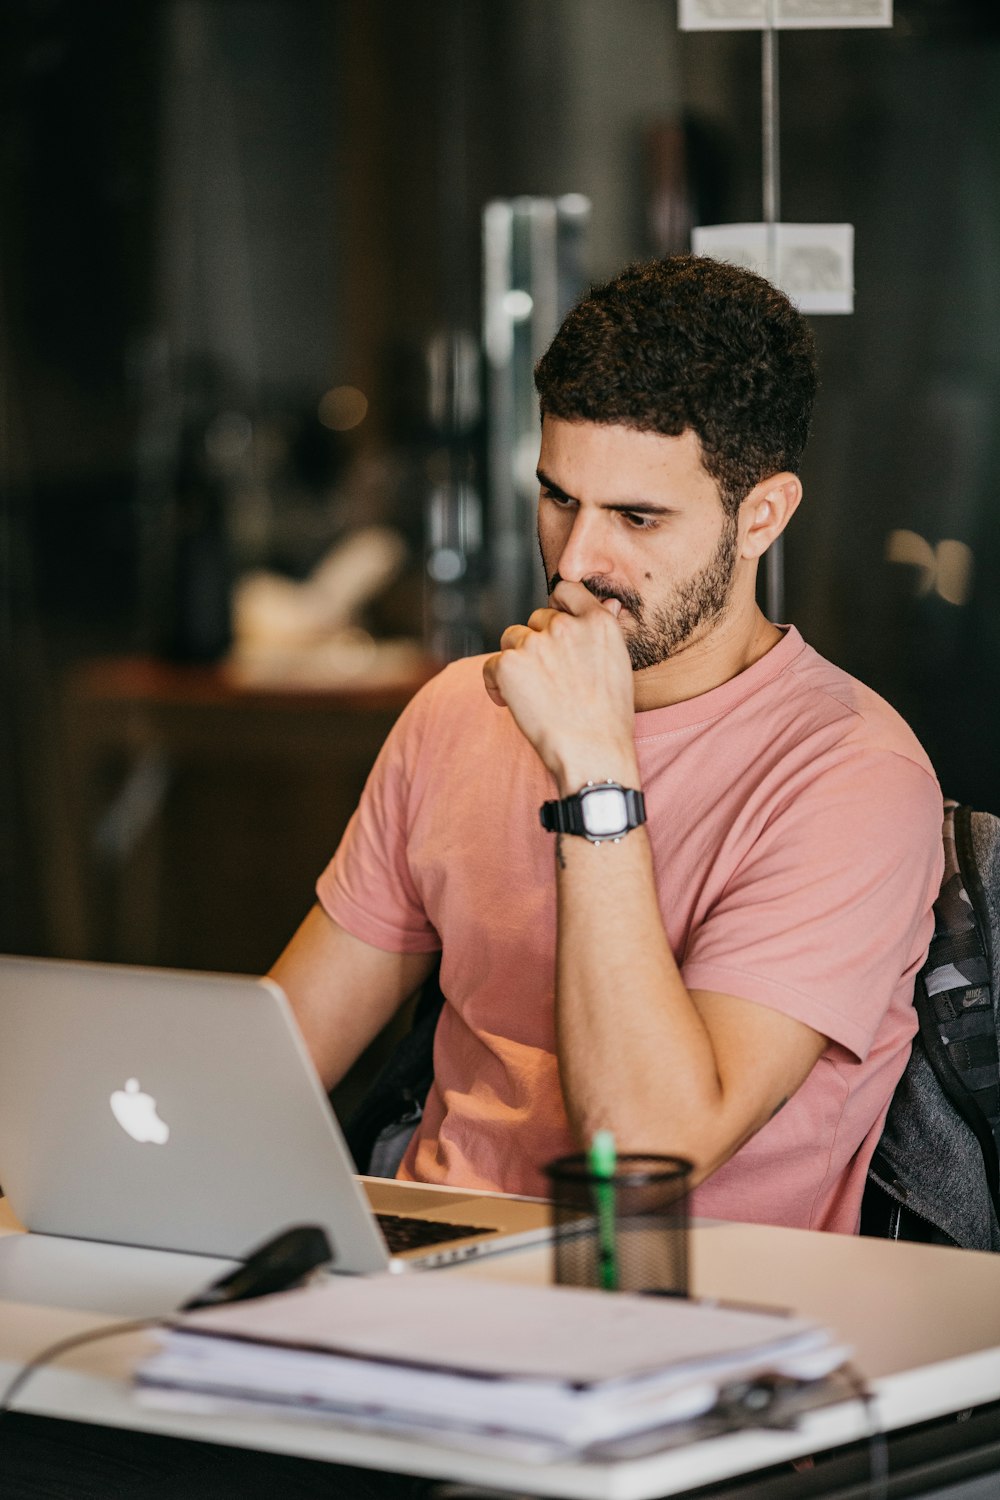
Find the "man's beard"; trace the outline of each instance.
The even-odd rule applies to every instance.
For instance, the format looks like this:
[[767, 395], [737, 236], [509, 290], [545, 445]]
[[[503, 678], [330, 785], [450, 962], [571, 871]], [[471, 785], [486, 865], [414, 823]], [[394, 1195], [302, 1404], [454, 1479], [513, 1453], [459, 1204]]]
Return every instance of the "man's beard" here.
[[[715, 554], [705, 567], [677, 586], [669, 603], [648, 611], [639, 594], [623, 585], [612, 586], [603, 575], [593, 575], [581, 581], [597, 600], [616, 598], [631, 615], [631, 620], [623, 623], [623, 633], [634, 672], [650, 668], [675, 655], [698, 633], [724, 614], [731, 598], [737, 553], [737, 519], [727, 514]], [[557, 572], [549, 582], [549, 595], [561, 579]]]

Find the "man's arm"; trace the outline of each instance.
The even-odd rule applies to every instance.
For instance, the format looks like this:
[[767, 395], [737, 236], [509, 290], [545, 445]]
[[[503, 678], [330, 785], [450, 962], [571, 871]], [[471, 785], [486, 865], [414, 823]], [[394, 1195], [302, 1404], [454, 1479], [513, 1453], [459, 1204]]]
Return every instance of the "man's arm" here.
[[650, 846], [644, 829], [638, 829], [617, 844], [592, 845], [582, 838], [560, 835], [557, 857], [558, 915], [556, 995], [557, 1045], [568, 1114], [582, 1143], [600, 1128], [612, 1128], [621, 1150], [678, 1154], [694, 1160], [696, 1182], [716, 1169], [777, 1112], [803, 1082], [826, 1046], [826, 1038], [806, 1025], [769, 1008], [729, 995], [687, 989], [666, 939], [655, 892]]
[[[582, 1144], [599, 1128], [611, 1128], [621, 1150], [660, 1151], [690, 1156], [699, 1181], [732, 1155], [800, 1086], [826, 1046], [826, 1037], [801, 1022], [736, 996], [687, 990], [666, 938], [657, 897], [650, 846], [643, 828], [615, 843], [593, 844], [579, 837], [560, 835], [556, 851], [558, 918], [556, 990], [557, 1044], [568, 1116]], [[561, 610], [539, 610], [526, 627], [516, 626], [504, 633], [502, 653], [485, 666], [486, 685], [496, 701], [504, 701], [556, 780], [559, 796], [571, 795], [587, 782], [613, 779], [628, 787], [640, 785], [634, 745], [631, 663], [612, 611], [598, 604], [580, 585], [559, 585]]]
[[351, 935], [315, 904], [270, 971], [287, 995], [320, 1077], [328, 1089], [336, 1084], [401, 1005], [424, 981], [435, 963], [435, 953], [401, 954], [381, 950]]

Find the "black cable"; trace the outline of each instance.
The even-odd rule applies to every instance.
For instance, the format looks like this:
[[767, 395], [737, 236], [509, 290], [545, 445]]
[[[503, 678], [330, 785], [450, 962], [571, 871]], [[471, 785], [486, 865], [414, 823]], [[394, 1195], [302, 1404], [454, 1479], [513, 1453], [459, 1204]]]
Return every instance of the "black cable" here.
[[[181, 1311], [260, 1296], [288, 1289], [301, 1283], [320, 1266], [332, 1260], [334, 1254], [325, 1231], [315, 1225], [299, 1225], [283, 1231], [255, 1249], [233, 1269], [184, 1304]], [[131, 1321], [100, 1325], [83, 1333], [61, 1339], [43, 1349], [21, 1368], [0, 1396], [0, 1418], [5, 1413], [30, 1376], [61, 1355], [85, 1344], [119, 1334], [172, 1326], [170, 1318], [158, 1316]]]
[[116, 1335], [169, 1326], [167, 1320], [159, 1317], [100, 1325], [85, 1332], [61, 1339], [45, 1347], [28, 1361], [15, 1375], [0, 1395], [0, 1419], [10, 1410], [11, 1404], [31, 1376], [65, 1353], [88, 1343]]
[[841, 1367], [841, 1373], [864, 1411], [868, 1427], [867, 1440], [869, 1461], [868, 1500], [888, 1500], [889, 1465], [887, 1437], [878, 1418], [876, 1397], [864, 1376], [855, 1365], [848, 1362]]

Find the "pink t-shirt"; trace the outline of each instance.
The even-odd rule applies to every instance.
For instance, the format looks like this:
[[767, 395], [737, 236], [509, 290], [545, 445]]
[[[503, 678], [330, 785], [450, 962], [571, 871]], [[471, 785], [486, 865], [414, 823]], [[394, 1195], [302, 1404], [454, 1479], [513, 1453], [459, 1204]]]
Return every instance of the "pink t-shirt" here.
[[[635, 733], [663, 923], [688, 987], [739, 996], [803, 1021], [830, 1039], [811, 1075], [782, 1110], [696, 1192], [694, 1208], [700, 1215], [855, 1232], [867, 1166], [916, 1028], [911, 989], [932, 933], [932, 905], [941, 877], [941, 796], [931, 766], [908, 727], [880, 697], [818, 656], [792, 627], [772, 650], [740, 675], [695, 699], [636, 715]], [[577, 1148], [567, 1120], [558, 1075], [554, 1033], [555, 881], [553, 840], [540, 826], [537, 808], [554, 793], [553, 781], [509, 715], [489, 701], [481, 680], [482, 658], [451, 664], [412, 700], [384, 746], [341, 846], [316, 887], [324, 909], [354, 936], [389, 951], [442, 952], [441, 985], [446, 998], [435, 1040], [435, 1078], [422, 1123], [399, 1172], [408, 1179], [545, 1195], [544, 1163]]]

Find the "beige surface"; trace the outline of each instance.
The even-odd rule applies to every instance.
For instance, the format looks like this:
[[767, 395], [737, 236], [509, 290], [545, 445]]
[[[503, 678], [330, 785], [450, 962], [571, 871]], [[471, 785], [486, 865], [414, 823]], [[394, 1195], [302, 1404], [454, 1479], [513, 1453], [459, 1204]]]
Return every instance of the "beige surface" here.
[[966, 1354], [973, 1350], [996, 1347], [997, 1376], [1000, 1382], [1000, 1256], [939, 1247], [745, 1225], [720, 1224], [697, 1231], [693, 1251], [695, 1291], [699, 1294], [766, 1302], [803, 1311], [845, 1334], [855, 1346], [858, 1365], [872, 1379]]
[[6, 1197], [0, 1197], [0, 1233], [23, 1230], [23, 1226], [14, 1214]]
[[[984, 1351], [996, 1367], [996, 1389], [1000, 1397], [1000, 1255], [950, 1250], [945, 1248], [752, 1225], [719, 1222], [695, 1226], [691, 1236], [691, 1276], [693, 1294], [790, 1309], [814, 1318], [839, 1333], [853, 1347], [859, 1368], [871, 1381]], [[534, 1281], [546, 1278], [547, 1251], [536, 1250], [492, 1258], [461, 1267], [459, 1275]]]
[[[692, 1232], [693, 1284], [697, 1294], [787, 1306], [825, 1322], [855, 1348], [858, 1368], [874, 1383], [882, 1424], [895, 1428], [1000, 1397], [1000, 1256], [737, 1224], [705, 1224]], [[30, 1381], [20, 1407], [80, 1419], [495, 1485], [517, 1492], [624, 1500], [675, 1493], [866, 1435], [865, 1418], [855, 1402], [814, 1413], [793, 1433], [743, 1432], [639, 1460], [611, 1465], [556, 1464], [537, 1467], [449, 1452], [433, 1445], [347, 1432], [331, 1423], [148, 1411], [134, 1403], [127, 1378], [135, 1362], [150, 1345], [150, 1334], [130, 1334], [84, 1348]], [[0, 1362], [9, 1370], [57, 1336], [108, 1320], [85, 1313], [0, 1303]], [[544, 1280], [547, 1253], [534, 1250], [491, 1257], [441, 1274], [519, 1281]]]

